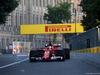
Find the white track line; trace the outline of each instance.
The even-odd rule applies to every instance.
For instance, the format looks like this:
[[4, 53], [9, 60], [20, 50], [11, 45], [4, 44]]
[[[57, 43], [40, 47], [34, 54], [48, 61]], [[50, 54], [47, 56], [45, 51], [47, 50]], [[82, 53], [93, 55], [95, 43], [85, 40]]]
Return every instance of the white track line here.
[[16, 55], [19, 56], [30, 56], [28, 55]]
[[29, 59], [30, 58], [26, 58], [26, 59], [16, 62], [3, 66], [0, 67], [0, 69], [2, 69], [13, 65], [18, 64], [25, 61]]

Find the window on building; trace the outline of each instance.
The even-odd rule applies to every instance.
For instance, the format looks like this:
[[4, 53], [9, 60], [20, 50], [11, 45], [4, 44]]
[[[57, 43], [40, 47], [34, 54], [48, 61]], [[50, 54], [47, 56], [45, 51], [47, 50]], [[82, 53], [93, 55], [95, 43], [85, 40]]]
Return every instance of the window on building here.
[[60, 3], [58, 2], [60, 1], [56, 0], [56, 4]]
[[8, 48], [9, 43], [9, 39], [6, 39], [6, 45]]
[[37, 20], [37, 25], [38, 23], [38, 15], [36, 19], [37, 19], [36, 22]]
[[17, 12], [16, 14], [16, 28], [18, 24], [17, 17]]
[[73, 11], [71, 12], [75, 12], [74, 7], [75, 9], [74, 5], [76, 4], [72, 3], [72, 5]]
[[80, 11], [82, 14], [82, 7], [80, 7]]
[[65, 0], [62, 1], [65, 2]]
[[40, 1], [40, 8], [41, 6], [41, 2], [42, 4], [41, 0]]
[[19, 2], [20, 6], [21, 4], [21, 0]]
[[77, 11], [80, 12], [80, 7], [81, 6], [77, 5]]
[[71, 0], [68, 1], [71, 2]]
[[78, 0], [78, 3], [80, 3], [80, 0]]
[[38, 0], [36, 0], [36, 6], [38, 6]]
[[41, 41], [42, 40], [38, 40], [39, 44]]
[[11, 13], [10, 15], [9, 22], [9, 26], [11, 26]]
[[45, 0], [43, 0], [43, 5], [45, 8]]
[[42, 22], [41, 16], [40, 15], [40, 25]]
[[26, 5], [26, 0], [24, 0], [24, 5]]
[[13, 25], [13, 15], [11, 15], [11, 25]]
[[32, 0], [33, 2], [33, 7], [34, 5], [34, 0]]
[[34, 41], [37, 42], [37, 40]]
[[4, 49], [4, 38], [2, 38], [2, 47], [0, 48]]
[[33, 24], [35, 24], [35, 15], [33, 13]]
[[20, 26], [22, 23], [22, 16], [20, 14]]
[[53, 5], [52, 0], [50, 0], [49, 3], [51, 5]]
[[24, 14], [24, 24], [27, 24], [26, 18], [26, 14]]
[[44, 24], [46, 24], [46, 21], [44, 19]]
[[47, 1], [47, 6], [48, 4], [48, 0]]

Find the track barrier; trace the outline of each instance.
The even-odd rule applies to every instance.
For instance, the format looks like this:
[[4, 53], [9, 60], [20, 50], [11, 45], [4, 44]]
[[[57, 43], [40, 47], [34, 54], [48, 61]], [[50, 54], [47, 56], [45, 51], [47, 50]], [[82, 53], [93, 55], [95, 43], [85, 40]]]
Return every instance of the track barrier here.
[[71, 51], [71, 53], [100, 53], [100, 47], [92, 47], [94, 48], [83, 49], [79, 50]]
[[3, 54], [1, 53], [0, 53], [1, 56]]

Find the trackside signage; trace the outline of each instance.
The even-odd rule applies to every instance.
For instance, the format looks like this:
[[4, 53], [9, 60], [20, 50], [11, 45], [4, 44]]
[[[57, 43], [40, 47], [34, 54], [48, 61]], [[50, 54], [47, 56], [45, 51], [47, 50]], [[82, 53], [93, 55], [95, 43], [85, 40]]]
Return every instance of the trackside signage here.
[[[42, 24], [40, 25], [21, 25], [21, 34], [48, 34], [51, 33], [49, 34], [56, 33], [75, 33], [75, 24]], [[76, 31], [77, 33], [81, 33], [85, 31], [82, 30], [84, 30], [82, 26], [81, 27], [81, 23], [77, 23], [76, 26]]]
[[56, 26], [45, 26], [45, 32], [66, 32], [71, 31], [71, 25], [60, 25]]

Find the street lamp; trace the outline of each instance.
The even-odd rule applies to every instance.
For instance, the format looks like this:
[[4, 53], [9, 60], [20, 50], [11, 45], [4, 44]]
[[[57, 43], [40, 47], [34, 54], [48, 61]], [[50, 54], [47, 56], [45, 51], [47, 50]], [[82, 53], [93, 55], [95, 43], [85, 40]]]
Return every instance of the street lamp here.
[[[76, 27], [76, 17], [77, 13], [75, 8], [73, 8], [74, 12], [73, 14], [72, 12], [72, 16], [75, 16], [75, 36], [77, 34], [76, 30], [77, 32]], [[81, 14], [83, 13], [78, 13], [79, 16], [83, 15]]]
[[75, 36], [76, 34], [76, 9], [74, 7], [75, 13]]
[[75, 36], [76, 34], [76, 10], [77, 9], [73, 8], [74, 12], [73, 11], [72, 16], [75, 16]]
[[[49, 44], [51, 42], [50, 35], [49, 33]], [[48, 24], [51, 24], [52, 22], [53, 21], [48, 21]]]

